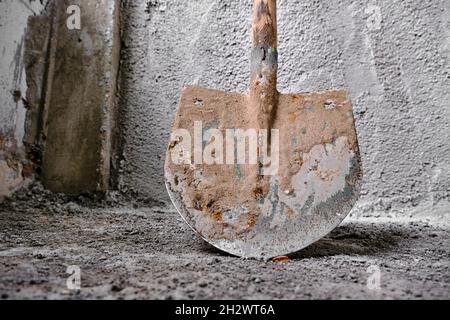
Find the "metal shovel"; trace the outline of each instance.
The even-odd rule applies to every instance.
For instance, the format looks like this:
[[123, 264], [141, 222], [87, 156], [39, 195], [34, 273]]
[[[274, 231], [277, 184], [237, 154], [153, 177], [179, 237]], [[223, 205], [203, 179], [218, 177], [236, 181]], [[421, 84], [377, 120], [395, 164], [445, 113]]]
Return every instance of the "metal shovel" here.
[[280, 94], [276, 89], [278, 60], [277, 43], [276, 0], [254, 0], [252, 33], [253, 47], [251, 57], [251, 80], [248, 94], [232, 93], [190, 86], [183, 90], [167, 153], [165, 168], [166, 185], [173, 203], [186, 222], [205, 240], [219, 249], [240, 257], [266, 259], [295, 252], [322, 238], [339, 225], [349, 212], [359, 196], [362, 174], [361, 162], [351, 103], [345, 91], [337, 90], [316, 93]]

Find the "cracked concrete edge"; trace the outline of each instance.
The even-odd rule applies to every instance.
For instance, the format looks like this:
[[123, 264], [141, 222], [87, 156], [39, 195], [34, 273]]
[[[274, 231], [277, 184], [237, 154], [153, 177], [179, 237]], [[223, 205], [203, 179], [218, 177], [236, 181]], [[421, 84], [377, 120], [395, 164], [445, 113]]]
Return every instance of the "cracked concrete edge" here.
[[118, 133], [116, 129], [117, 127], [118, 116], [117, 103], [117, 94], [119, 89], [118, 84], [120, 63], [121, 45], [120, 25], [121, 21], [120, 14], [120, 0], [109, 1], [113, 6], [111, 17], [112, 15], [111, 26], [112, 42], [110, 68], [111, 76], [111, 81], [107, 98], [107, 105], [108, 107], [103, 114], [103, 127], [101, 167], [101, 191], [108, 191], [113, 185], [113, 176], [115, 173], [114, 168], [111, 164], [115, 162], [114, 158], [116, 154], [116, 142]]

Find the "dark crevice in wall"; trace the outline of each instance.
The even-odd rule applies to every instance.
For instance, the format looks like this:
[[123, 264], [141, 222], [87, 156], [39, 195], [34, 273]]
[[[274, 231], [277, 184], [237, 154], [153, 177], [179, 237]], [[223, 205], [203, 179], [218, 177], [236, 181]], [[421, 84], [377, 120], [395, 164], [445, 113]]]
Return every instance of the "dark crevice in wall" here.
[[[114, 170], [114, 174], [112, 174], [112, 184], [115, 189], [126, 192], [122, 187], [120, 179], [123, 168], [123, 164], [126, 160], [125, 154], [124, 152], [125, 138], [123, 134], [123, 129], [126, 122], [125, 119], [126, 115], [125, 104], [124, 102], [126, 98], [123, 94], [123, 89], [126, 85], [126, 81], [123, 80], [126, 78], [126, 67], [124, 58], [129, 45], [126, 40], [128, 29], [127, 31], [126, 16], [127, 15], [121, 14], [120, 19], [120, 36], [121, 48], [118, 79], [117, 85], [119, 89], [117, 91], [117, 115], [118, 123], [117, 121], [118, 129], [115, 138], [114, 154], [115, 154], [113, 166]], [[120, 11], [125, 12], [129, 5], [129, 0], [125, 0], [120, 2]]]
[[124, 46], [122, 33], [123, 33], [122, 22], [123, 16], [121, 12], [127, 1], [120, 1], [120, 4], [116, 10], [115, 15], [117, 22], [115, 26], [116, 30], [114, 32], [115, 36], [117, 36], [118, 46], [116, 55], [117, 61], [116, 60], [117, 69], [115, 77], [114, 100], [113, 104], [112, 117], [114, 123], [113, 127], [116, 129], [111, 131], [111, 148], [110, 167], [109, 188], [112, 190], [118, 190], [119, 186], [120, 162], [122, 159], [120, 155], [122, 154], [122, 146], [120, 130], [120, 110], [119, 106], [121, 81], [120, 81], [122, 70], [122, 63], [121, 54]]
[[[145, 190], [141, 190], [127, 181], [124, 181], [125, 170], [129, 170], [131, 160], [127, 158], [126, 149], [126, 144], [129, 139], [127, 127], [130, 124], [129, 119], [130, 112], [129, 108], [131, 108], [129, 92], [135, 90], [131, 85], [129, 80], [130, 72], [130, 55], [135, 45], [130, 41], [133, 30], [131, 26], [133, 23], [133, 17], [129, 14], [130, 8], [137, 4], [132, 0], [125, 0], [120, 2], [120, 9], [121, 13], [120, 20], [120, 43], [121, 47], [118, 82], [116, 115], [117, 117], [117, 128], [114, 139], [114, 157], [112, 167], [111, 184], [113, 188], [119, 191], [125, 197], [131, 199], [150, 205], [164, 205], [165, 203], [150, 196]], [[145, 12], [147, 20], [151, 20], [159, 4], [157, 0], [146, 1]]]

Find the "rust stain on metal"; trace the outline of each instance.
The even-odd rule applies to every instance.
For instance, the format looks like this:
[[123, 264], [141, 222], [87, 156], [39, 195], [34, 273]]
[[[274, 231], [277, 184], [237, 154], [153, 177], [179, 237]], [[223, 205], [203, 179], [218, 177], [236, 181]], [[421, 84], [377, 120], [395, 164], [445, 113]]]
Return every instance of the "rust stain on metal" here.
[[288, 263], [290, 261], [289, 257], [285, 256], [279, 256], [272, 259], [273, 262], [282, 263]]
[[290, 123], [295, 123], [295, 122], [297, 118], [297, 117], [296, 113], [289, 113], [288, 118]]

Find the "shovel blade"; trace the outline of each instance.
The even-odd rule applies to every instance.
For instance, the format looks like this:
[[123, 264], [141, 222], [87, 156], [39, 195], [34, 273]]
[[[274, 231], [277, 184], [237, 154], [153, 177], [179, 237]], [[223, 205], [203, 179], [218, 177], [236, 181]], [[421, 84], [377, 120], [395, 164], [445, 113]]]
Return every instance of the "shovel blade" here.
[[[229, 146], [229, 135], [239, 129], [248, 134], [254, 123], [255, 115], [249, 114], [248, 95], [194, 87], [186, 87], [182, 94], [166, 158], [165, 171], [166, 187], [174, 205], [186, 222], [205, 240], [219, 249], [240, 257], [266, 259], [295, 252], [322, 238], [340, 224], [350, 211], [359, 196], [362, 174], [361, 162], [351, 103], [345, 91], [330, 91], [318, 93], [292, 94], [280, 94], [277, 110], [272, 126], [276, 133], [271, 135], [272, 159], [277, 152], [278, 164], [267, 176], [261, 176], [261, 166], [250, 162], [250, 140], [244, 138], [244, 150], [248, 152], [246, 162], [239, 161], [237, 155], [229, 156], [231, 150], [238, 154], [239, 135], [232, 150]], [[206, 161], [208, 155], [213, 157], [214, 163]]]

